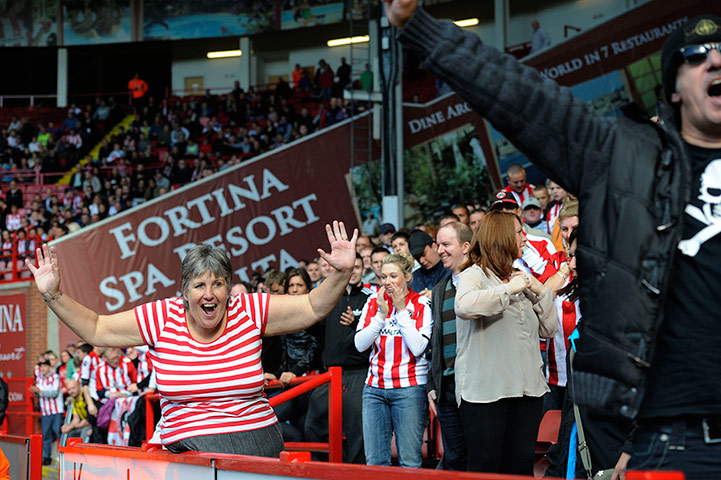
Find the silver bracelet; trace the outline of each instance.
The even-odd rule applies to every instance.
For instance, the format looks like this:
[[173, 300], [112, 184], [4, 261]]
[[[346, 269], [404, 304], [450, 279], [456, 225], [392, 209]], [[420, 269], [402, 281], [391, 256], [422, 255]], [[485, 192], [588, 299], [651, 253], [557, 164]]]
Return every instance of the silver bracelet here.
[[54, 294], [50, 295], [51, 294], [42, 294], [42, 297], [46, 304], [51, 304], [51, 303], [56, 301], [62, 297], [63, 293], [62, 291], [58, 290], [59, 291]]

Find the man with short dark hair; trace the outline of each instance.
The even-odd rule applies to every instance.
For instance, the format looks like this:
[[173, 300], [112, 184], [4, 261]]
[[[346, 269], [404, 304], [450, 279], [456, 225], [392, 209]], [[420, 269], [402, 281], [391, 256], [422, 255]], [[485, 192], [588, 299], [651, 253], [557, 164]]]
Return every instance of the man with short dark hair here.
[[461, 223], [468, 225], [469, 223], [469, 212], [468, 208], [464, 205], [460, 204], [453, 207], [451, 211], [454, 215], [456, 215]]
[[446, 213], [439, 218], [439, 227], [442, 227], [450, 223], [456, 222], [460, 222], [460, 218], [454, 213]]
[[582, 315], [573, 366], [574, 401], [616, 417], [637, 418], [638, 427], [634, 434], [634, 454], [628, 467], [683, 470], [687, 478], [717, 478], [721, 467], [721, 344], [719, 280], [721, 276], [721, 231], [718, 212], [721, 165], [721, 17], [706, 14], [692, 18], [670, 35], [663, 45], [661, 64], [664, 94], [668, 104], [658, 103], [659, 122], [621, 117], [601, 117], [556, 83], [481, 42], [479, 38], [446, 22], [438, 22], [417, 6], [417, 0], [386, 0], [389, 21], [402, 29], [400, 38], [432, 73], [449, 84], [551, 178], [573, 195], [581, 195], [577, 263]]
[[433, 238], [423, 231], [417, 230], [409, 236], [409, 246], [410, 254], [420, 263], [421, 268], [413, 272], [413, 276], [412, 280], [408, 285], [412, 290], [423, 295], [430, 297], [431, 289], [442, 279], [451, 273], [444, 267], [438, 252], [438, 248]]
[[[346, 439], [346, 447], [343, 457], [345, 463], [365, 464], [362, 428], [362, 394], [369, 363], [369, 351], [357, 352], [354, 341], [357, 324], [366, 301], [372, 292], [364, 287], [361, 282], [362, 270], [362, 259], [357, 255], [353, 272], [346, 290], [330, 314], [318, 324], [324, 330], [323, 363], [326, 367], [338, 366], [343, 368], [342, 380], [343, 386], [343, 429]], [[311, 442], [328, 442], [328, 383], [313, 390], [309, 403], [305, 426], [305, 438]]]
[[390, 254], [384, 247], [375, 247], [372, 251], [370, 256], [371, 262], [371, 267], [374, 274], [373, 279], [368, 282], [365, 282], [364, 286], [373, 292], [377, 292], [382, 284], [381, 277], [380, 278], [383, 259]]
[[526, 199], [533, 196], [533, 192], [534, 186], [526, 183], [527, 175], [525, 168], [518, 164], [513, 164], [508, 167], [506, 180], [508, 184], [503, 190], [507, 192], [512, 193], [518, 204], [522, 205]]
[[380, 226], [379, 235], [381, 241], [383, 245], [389, 250], [391, 249], [391, 240], [392, 236], [397, 232], [394, 225], [390, 223], [385, 223]]

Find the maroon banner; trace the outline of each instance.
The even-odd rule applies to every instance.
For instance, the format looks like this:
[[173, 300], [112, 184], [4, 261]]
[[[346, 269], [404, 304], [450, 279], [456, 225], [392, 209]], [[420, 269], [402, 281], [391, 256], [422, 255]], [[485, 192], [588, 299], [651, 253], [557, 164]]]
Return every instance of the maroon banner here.
[[317, 248], [329, 249], [324, 225], [335, 219], [343, 220], [351, 231], [359, 224], [353, 209], [345, 176], [349, 165], [349, 126], [345, 125], [330, 129], [284, 149], [186, 186], [168, 195], [112, 217], [98, 224], [56, 241], [64, 291], [81, 303], [100, 313], [111, 313], [128, 309], [139, 304], [180, 294], [180, 265], [185, 253], [195, 244], [204, 243], [225, 249], [230, 255], [236, 279], [249, 280], [254, 271], [264, 271], [271, 266], [282, 270], [297, 265], [297, 259], [317, 257]]
[[0, 295], [0, 375], [6, 378], [21, 378], [27, 376], [26, 367], [27, 344], [26, 325], [26, 312], [27, 306], [25, 294]]
[[404, 148], [408, 149], [421, 144], [468, 125], [474, 126], [488, 169], [489, 177], [495, 188], [501, 188], [502, 184], [498, 166], [483, 118], [475, 112], [471, 108], [461, 97], [455, 94], [444, 96], [425, 104], [404, 104], [403, 112], [404, 130]]
[[692, 17], [704, 13], [712, 13], [721, 14], [721, 2], [711, 2], [704, 0], [690, 0], [680, 2], [676, 0], [657, 0], [640, 6], [591, 30], [578, 35], [558, 46], [524, 61], [528, 65], [537, 68], [541, 74], [566, 86], [577, 84], [606, 73], [623, 68], [660, 50], [665, 40], [677, 29]]

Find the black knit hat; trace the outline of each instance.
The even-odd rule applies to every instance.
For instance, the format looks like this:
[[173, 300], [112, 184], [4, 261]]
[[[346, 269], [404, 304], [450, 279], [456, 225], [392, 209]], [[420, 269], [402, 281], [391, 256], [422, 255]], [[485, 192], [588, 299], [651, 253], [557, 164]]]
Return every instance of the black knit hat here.
[[682, 47], [691, 45], [708, 43], [721, 41], [721, 18], [717, 16], [708, 14], [695, 17], [673, 33], [665, 42], [662, 49], [662, 79], [665, 97], [668, 103], [671, 104], [671, 96], [675, 89], [677, 70], [682, 61], [679, 51]]

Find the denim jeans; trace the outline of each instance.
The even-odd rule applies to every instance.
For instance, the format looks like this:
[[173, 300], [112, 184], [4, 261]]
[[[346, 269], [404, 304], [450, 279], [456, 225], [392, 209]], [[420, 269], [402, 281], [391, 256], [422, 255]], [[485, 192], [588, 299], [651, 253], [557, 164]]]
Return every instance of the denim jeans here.
[[43, 459], [51, 458], [52, 447], [52, 443], [60, 438], [60, 430], [63, 419], [63, 414], [57, 414], [41, 416], [42, 442], [42, 447]]
[[463, 424], [460, 417], [460, 413], [455, 394], [455, 384], [454, 375], [443, 376], [442, 382], [441, 397], [437, 399], [437, 414], [440, 424], [444, 451], [441, 465], [443, 469], [448, 470], [463, 471], [467, 471], [467, 455], [466, 442], [464, 434]]
[[426, 391], [425, 386], [418, 386], [388, 389], [383, 389], [365, 385], [363, 392], [363, 432], [366, 461], [368, 465], [390, 465], [391, 457], [391, 449], [390, 445], [392, 433], [395, 432], [399, 462], [402, 467], [420, 468], [422, 463], [422, 454], [421, 450], [424, 431], [428, 414]]
[[678, 420], [665, 423], [641, 424], [633, 434], [633, 454], [627, 466], [627, 470], [673, 470], [685, 472], [686, 480], [715, 480], [721, 478], [721, 443], [705, 443], [700, 419], [693, 421]]

